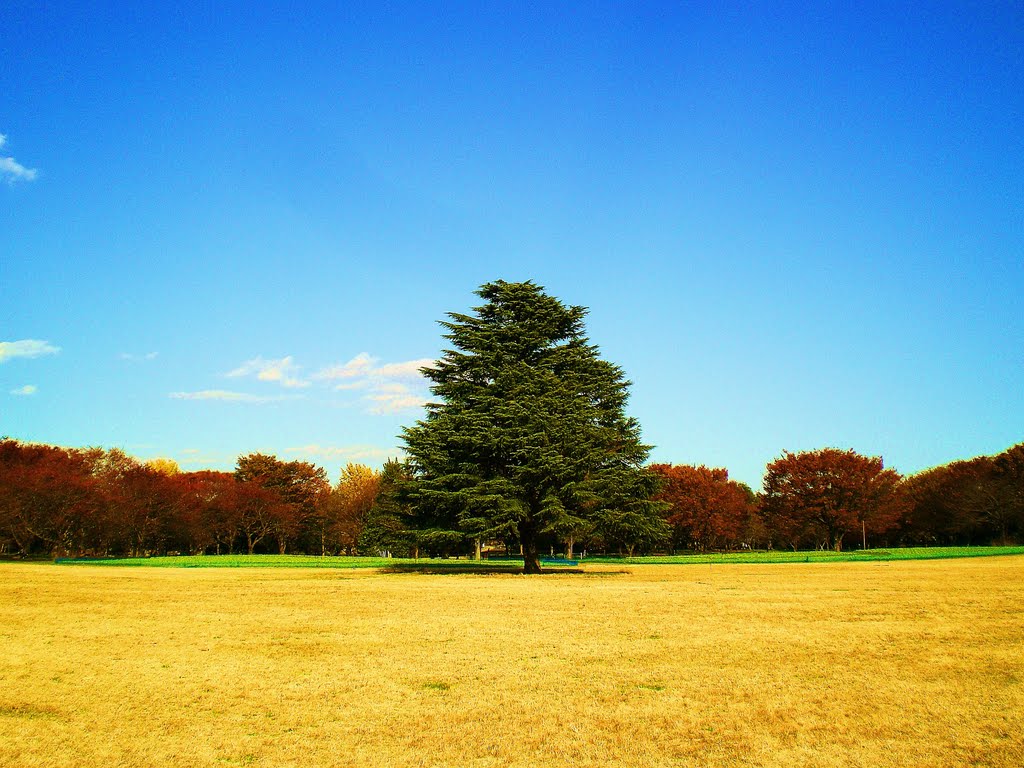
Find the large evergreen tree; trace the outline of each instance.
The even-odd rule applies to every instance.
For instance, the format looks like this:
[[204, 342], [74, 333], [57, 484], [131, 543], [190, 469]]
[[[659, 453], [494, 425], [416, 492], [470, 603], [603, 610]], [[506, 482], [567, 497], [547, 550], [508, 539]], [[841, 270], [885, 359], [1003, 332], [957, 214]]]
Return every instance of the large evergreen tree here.
[[536, 284], [498, 281], [483, 286], [476, 292], [486, 303], [467, 314], [449, 313], [445, 337], [453, 345], [426, 374], [438, 401], [428, 405], [426, 419], [403, 431], [414, 479], [412, 501], [427, 540], [461, 535], [467, 539], [518, 539], [523, 547], [526, 573], [539, 573], [538, 538], [546, 533], [570, 540], [580, 530], [592, 530], [620, 541], [624, 537], [646, 542], [664, 534], [658, 503], [650, 500], [657, 479], [642, 466], [650, 448], [640, 443], [639, 424], [624, 414], [628, 385], [620, 368], [601, 359], [584, 334], [585, 307], [567, 307]]

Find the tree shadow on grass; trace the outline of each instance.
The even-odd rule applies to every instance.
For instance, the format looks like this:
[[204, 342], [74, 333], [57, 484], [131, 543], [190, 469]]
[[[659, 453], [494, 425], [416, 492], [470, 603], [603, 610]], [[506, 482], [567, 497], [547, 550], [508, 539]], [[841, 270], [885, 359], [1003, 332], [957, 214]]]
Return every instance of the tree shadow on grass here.
[[[411, 565], [396, 564], [380, 568], [381, 573], [432, 574], [446, 575], [461, 574], [486, 575], [523, 575], [523, 566], [507, 565], [490, 566], [445, 564], [441, 565], [432, 564], [428, 565]], [[541, 575], [574, 574], [584, 574], [583, 569], [573, 568], [552, 568], [550, 569], [542, 569]]]

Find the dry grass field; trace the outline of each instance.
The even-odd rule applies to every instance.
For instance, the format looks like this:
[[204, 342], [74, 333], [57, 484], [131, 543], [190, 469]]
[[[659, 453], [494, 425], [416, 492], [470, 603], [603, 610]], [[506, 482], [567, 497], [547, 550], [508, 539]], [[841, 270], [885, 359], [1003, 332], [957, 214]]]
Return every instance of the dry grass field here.
[[740, 766], [1024, 766], [1024, 556], [965, 560], [834, 564], [587, 567], [585, 573], [541, 576], [388, 574], [376, 571], [284, 569], [127, 569], [0, 564], [0, 766]]

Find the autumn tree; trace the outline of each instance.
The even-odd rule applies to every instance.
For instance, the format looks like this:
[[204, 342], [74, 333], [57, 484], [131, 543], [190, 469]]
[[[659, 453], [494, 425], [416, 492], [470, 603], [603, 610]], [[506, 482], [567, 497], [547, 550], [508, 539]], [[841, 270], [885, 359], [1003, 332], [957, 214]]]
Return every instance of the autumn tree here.
[[138, 557], [162, 552], [170, 531], [175, 527], [182, 495], [177, 483], [165, 472], [142, 463], [122, 450], [116, 448], [94, 455], [93, 472], [104, 488], [108, 519], [121, 534], [121, 543], [128, 554]]
[[294, 525], [294, 508], [283, 501], [278, 493], [253, 481], [239, 481], [234, 489], [237, 507], [238, 530], [245, 539], [248, 554], [252, 555], [257, 545], [270, 536], [280, 536], [282, 530], [290, 530]]
[[415, 519], [412, 508], [404, 494], [414, 478], [405, 463], [393, 459], [386, 462], [379, 475], [378, 492], [368, 513], [359, 540], [359, 551], [418, 556], [416, 532], [411, 526]]
[[351, 555], [357, 553], [359, 541], [380, 487], [380, 474], [369, 467], [354, 463], [349, 463], [342, 469], [340, 478], [324, 502], [326, 511], [327, 525], [325, 531], [326, 537], [340, 550]]
[[91, 474], [88, 454], [83, 451], [44, 445], [24, 444], [5, 438], [0, 443], [0, 528], [21, 554], [45, 553], [54, 554], [80, 554], [93, 546], [93, 534], [102, 499], [95, 479]]
[[168, 476], [174, 476], [181, 473], [181, 468], [175, 460], [164, 457], [155, 457], [144, 462], [145, 466], [153, 470]]
[[1005, 543], [1024, 533], [1024, 444], [1018, 444], [995, 456], [984, 456], [958, 461], [923, 471], [907, 479], [904, 490], [910, 506], [901, 525], [901, 534], [904, 539], [916, 543], [966, 544], [997, 541]]
[[966, 482], [959, 483], [954, 491], [954, 497], [961, 507], [961, 512], [971, 519], [978, 534], [990, 541], [1006, 544], [1024, 527], [1024, 444], [1019, 444], [996, 456], [984, 456], [955, 464], [966, 464]]
[[968, 489], [973, 489], [979, 481], [977, 470], [979, 466], [966, 461], [958, 461], [949, 464], [928, 469], [907, 478], [903, 483], [902, 492], [907, 502], [907, 511], [900, 521], [899, 530], [900, 540], [904, 543], [930, 545], [970, 544], [978, 534], [978, 523], [973, 505], [969, 501]]
[[1024, 533], [1024, 442], [1010, 448], [995, 457], [993, 462], [992, 481], [995, 486], [1000, 512], [997, 519], [1003, 544], [1015, 535], [1019, 539]]
[[175, 475], [183, 498], [181, 523], [188, 550], [194, 553], [202, 553], [212, 548], [216, 554], [233, 551], [233, 544], [240, 531], [239, 493], [234, 475], [226, 472], [204, 470]]
[[454, 349], [446, 350], [434, 366], [424, 369], [437, 400], [427, 406], [427, 418], [402, 432], [416, 482], [414, 505], [427, 541], [517, 538], [522, 545], [526, 573], [540, 573], [539, 548], [542, 536], [557, 537], [587, 521], [609, 535], [634, 543], [665, 532], [657, 512], [661, 506], [650, 499], [656, 480], [642, 465], [650, 449], [641, 443], [639, 424], [624, 414], [629, 384], [620, 368], [602, 359], [584, 334], [585, 307], [564, 305], [535, 284], [498, 281], [482, 286], [476, 293], [486, 302], [468, 314], [452, 313], [441, 323]]
[[656, 464], [650, 468], [663, 480], [656, 498], [669, 505], [666, 520], [672, 531], [672, 548], [693, 548], [703, 551], [711, 548], [734, 546], [743, 535], [753, 511], [753, 495], [748, 487], [730, 479], [726, 469], [703, 466]]
[[865, 457], [851, 450], [825, 449], [795, 453], [786, 452], [767, 466], [764, 482], [763, 511], [767, 525], [796, 547], [801, 540], [808, 538], [823, 540], [828, 547], [840, 552], [844, 536], [851, 532], [880, 533], [892, 527], [899, 518], [901, 499], [898, 489], [902, 477], [893, 470], [884, 468], [881, 457]]
[[272, 532], [278, 544], [279, 552], [283, 554], [288, 545], [315, 516], [324, 495], [329, 492], [330, 486], [324, 469], [307, 462], [298, 461], [284, 462], [274, 456], [260, 453], [253, 453], [241, 457], [237, 460], [235, 474], [236, 479], [242, 482], [253, 482], [274, 493], [289, 508], [275, 515], [276, 520]]

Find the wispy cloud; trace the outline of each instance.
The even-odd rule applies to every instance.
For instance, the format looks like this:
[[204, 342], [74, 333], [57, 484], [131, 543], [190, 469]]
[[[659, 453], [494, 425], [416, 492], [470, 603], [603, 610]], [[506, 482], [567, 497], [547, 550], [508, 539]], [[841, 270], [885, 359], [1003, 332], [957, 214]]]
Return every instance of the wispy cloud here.
[[318, 459], [324, 463], [365, 461], [382, 462], [390, 458], [401, 458], [402, 452], [397, 448], [386, 449], [371, 445], [325, 446], [317, 444], [309, 444], [304, 446], [292, 447], [285, 449], [285, 454], [311, 459]]
[[218, 468], [222, 471], [229, 470], [235, 464], [236, 454], [213, 452], [204, 449], [192, 448], [185, 448], [178, 452], [175, 459], [181, 467], [191, 470], [213, 468]]
[[0, 342], [0, 364], [8, 360], [19, 357], [34, 358], [59, 352], [60, 348], [53, 345], [46, 341], [31, 339]]
[[[348, 391], [359, 392], [354, 401], [342, 404], [348, 406], [359, 403], [372, 415], [392, 414], [420, 407], [426, 403], [426, 382], [420, 370], [435, 364], [434, 360], [427, 358], [385, 363], [366, 352], [362, 352], [346, 362], [328, 366], [309, 376], [301, 376], [302, 367], [290, 355], [275, 360], [259, 356], [246, 361], [222, 375], [227, 378], [246, 378], [273, 383], [289, 389], [309, 387], [315, 382], [339, 392]], [[296, 398], [284, 396], [273, 397], [219, 389], [210, 389], [193, 392], [176, 392], [169, 395], [174, 399], [209, 400], [259, 403]], [[125, 359], [138, 359], [124, 355]]]
[[287, 388], [309, 387], [310, 382], [295, 375], [301, 369], [293, 361], [291, 355], [280, 359], [265, 359], [260, 356], [247, 361], [225, 375], [232, 378], [254, 376], [261, 381], [276, 382]]
[[314, 374], [313, 378], [318, 380], [373, 379], [401, 379], [414, 380], [423, 378], [420, 369], [434, 365], [435, 361], [428, 358], [424, 358], [401, 362], [381, 364], [378, 359], [365, 352], [362, 352], [344, 364], [330, 366]]
[[365, 399], [370, 401], [369, 413], [376, 415], [391, 414], [422, 407], [429, 401], [423, 395], [386, 392], [380, 392], [367, 395]]
[[36, 385], [25, 385], [10, 391], [10, 394], [18, 396], [32, 396], [38, 391]]
[[[11, 156], [6, 156], [0, 155], [0, 173], [9, 183], [13, 183], [17, 181], [32, 181], [37, 177], [38, 171], [34, 169], [27, 168], [17, 161]], [[6, 145], [7, 141], [6, 135], [0, 133], [0, 150]]]
[[437, 361], [427, 358], [423, 358], [402, 362], [385, 364], [374, 370], [375, 375], [386, 378], [407, 379], [422, 379], [421, 369], [431, 367], [435, 365]]
[[158, 355], [156, 351], [143, 354], [135, 354], [124, 352], [119, 355], [120, 359], [133, 362], [150, 361], [155, 359]]
[[369, 413], [376, 415], [391, 414], [420, 407], [428, 401], [422, 392], [427, 386], [420, 369], [433, 366], [435, 361], [428, 358], [382, 364], [379, 359], [366, 352], [362, 352], [347, 362], [325, 368], [313, 375], [312, 379], [338, 382], [333, 386], [336, 391], [355, 390], [367, 390], [362, 399], [367, 403]]
[[422, 407], [428, 401], [424, 394], [415, 392], [406, 384], [393, 381], [389, 382], [385, 381], [377, 384], [372, 392], [363, 397], [369, 404], [369, 413], [376, 415], [391, 414]]
[[171, 399], [192, 400], [209, 400], [248, 403], [264, 403], [284, 400], [289, 398], [285, 396], [262, 396], [226, 390], [202, 390], [193, 392], [173, 392], [168, 395]]

